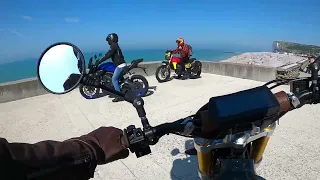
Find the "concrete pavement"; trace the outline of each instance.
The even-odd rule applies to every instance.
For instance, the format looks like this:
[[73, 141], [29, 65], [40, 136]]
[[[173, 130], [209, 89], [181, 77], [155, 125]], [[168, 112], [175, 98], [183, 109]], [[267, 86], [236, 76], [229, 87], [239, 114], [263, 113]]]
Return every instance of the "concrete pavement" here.
[[[48, 94], [0, 104], [0, 136], [6, 138], [11, 142], [25, 142], [32, 143], [46, 139], [57, 140], [62, 140], [87, 133], [101, 126], [114, 126], [122, 129], [131, 124], [141, 126], [140, 120], [131, 104], [124, 102], [112, 103], [110, 98], [104, 97], [93, 100], [85, 100], [77, 90], [65, 95], [56, 95]], [[280, 120], [280, 124], [270, 141], [264, 156], [264, 159], [258, 170], [259, 174], [269, 180], [298, 179], [311, 180], [320, 179], [320, 144], [318, 140], [320, 125], [320, 105], [308, 105], [287, 114]], [[183, 81], [174, 79], [170, 82], [159, 84], [153, 76], [147, 77], [150, 86], [156, 86], [154, 93], [144, 98], [146, 111], [151, 125], [172, 121], [196, 112], [210, 97], [234, 92], [264, 84], [261, 82], [209, 74], [204, 74], [201, 79]], [[138, 159], [132, 154], [126, 159], [114, 162], [97, 168], [94, 179], [113, 180], [123, 179], [130, 180], [136, 179], [143, 180], [190, 179], [197, 179], [197, 165], [196, 158], [187, 156], [179, 152], [183, 152], [186, 146], [192, 146], [190, 139], [173, 135], [163, 137], [157, 145], [152, 147], [152, 154]], [[289, 91], [289, 86], [283, 86], [276, 89]]]

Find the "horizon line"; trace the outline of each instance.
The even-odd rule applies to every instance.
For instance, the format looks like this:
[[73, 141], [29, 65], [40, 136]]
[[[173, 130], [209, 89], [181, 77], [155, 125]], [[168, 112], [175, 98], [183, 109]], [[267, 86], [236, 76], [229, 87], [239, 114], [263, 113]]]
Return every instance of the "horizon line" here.
[[[0, 62], [0, 65], [13, 63], [18, 62], [30, 61], [34, 61], [39, 59], [39, 57], [29, 57], [29, 58], [13, 60], [12, 61], [8, 61]], [[222, 53], [234, 53], [238, 54], [236, 53], [251, 52], [249, 51], [242, 51], [244, 52], [238, 51], [226, 51], [217, 49], [205, 48], [195, 48], [192, 50], [209, 50], [218, 51]], [[164, 52], [166, 51], [160, 48], [158, 49], [157, 48], [153, 49], [128, 49], [124, 48], [127, 50], [134, 51], [148, 51], [157, 50], [161, 50]], [[85, 55], [86, 54], [96, 54], [103, 53], [100, 51], [92, 52], [88, 51], [86, 52], [81, 52]]]

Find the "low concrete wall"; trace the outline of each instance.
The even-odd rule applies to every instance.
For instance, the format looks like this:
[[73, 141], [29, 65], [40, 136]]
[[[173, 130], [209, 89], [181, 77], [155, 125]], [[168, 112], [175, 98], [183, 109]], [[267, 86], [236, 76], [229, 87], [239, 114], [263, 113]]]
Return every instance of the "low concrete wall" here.
[[[277, 72], [275, 68], [266, 67], [249, 65], [239, 64], [234, 63], [222, 62], [200, 61], [203, 63], [202, 72], [235, 77], [260, 81], [267, 81], [275, 79]], [[48, 92], [43, 89], [37, 78], [32, 78], [6, 83], [0, 84], [0, 103], [2, 103], [16, 100], [45, 94]], [[141, 63], [139, 66], [146, 68], [147, 75], [150, 76], [155, 74], [156, 68], [160, 65], [160, 61], [156, 62], [149, 62]], [[145, 73], [141, 70], [138, 69], [134, 71], [138, 74], [145, 75]]]
[[258, 66], [243, 64], [237, 63], [223, 62], [219, 62], [201, 61], [203, 65], [202, 68], [202, 72], [205, 73], [217, 74], [219, 75], [230, 76], [239, 78], [248, 79], [265, 82], [276, 79], [277, 75], [277, 69], [275, 68], [263, 66]]
[[[48, 93], [41, 85], [37, 78], [30, 78], [28, 79], [24, 79], [22, 80], [5, 83], [0, 84], [0, 103], [4, 103], [7, 102], [26, 98], [41, 95]], [[138, 66], [147, 68], [146, 71], [148, 76], [156, 74], [155, 73], [156, 69], [160, 64], [162, 62], [144, 62], [146, 63], [142, 63]], [[135, 69], [134, 71], [136, 74], [140, 74], [146, 76], [146, 75], [143, 71], [139, 69]]]
[[48, 93], [41, 85], [37, 78], [28, 78], [30, 79], [25, 79], [17, 81], [5, 83], [0, 84], [0, 103], [2, 103], [30, 97], [41, 95]]

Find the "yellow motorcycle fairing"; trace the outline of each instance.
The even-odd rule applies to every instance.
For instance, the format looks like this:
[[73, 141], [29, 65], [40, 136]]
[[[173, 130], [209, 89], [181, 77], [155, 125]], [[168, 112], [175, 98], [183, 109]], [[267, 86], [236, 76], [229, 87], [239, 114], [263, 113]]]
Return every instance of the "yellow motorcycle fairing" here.
[[173, 68], [175, 71], [177, 67], [177, 63], [176, 62], [172, 62]]

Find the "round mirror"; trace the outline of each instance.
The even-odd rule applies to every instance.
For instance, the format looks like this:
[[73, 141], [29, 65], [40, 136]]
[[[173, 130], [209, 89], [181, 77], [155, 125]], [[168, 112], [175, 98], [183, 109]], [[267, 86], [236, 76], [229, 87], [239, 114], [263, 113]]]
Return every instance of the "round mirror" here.
[[82, 53], [79, 48], [74, 45], [70, 43], [64, 42], [59, 42], [61, 43], [56, 43], [48, 47], [41, 55], [38, 62], [37, 72], [38, 78], [40, 82], [45, 89], [51, 93], [56, 94], [63, 94], [71, 91], [76, 88], [79, 84], [85, 72], [85, 64], [84, 57]]

